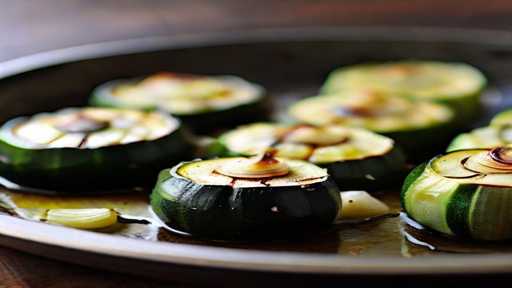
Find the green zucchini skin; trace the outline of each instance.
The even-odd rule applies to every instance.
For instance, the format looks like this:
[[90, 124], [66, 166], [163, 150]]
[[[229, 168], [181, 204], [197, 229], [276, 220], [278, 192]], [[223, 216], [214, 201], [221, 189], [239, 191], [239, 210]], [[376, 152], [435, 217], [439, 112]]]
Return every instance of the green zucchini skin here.
[[[341, 190], [363, 189], [372, 190], [377, 190], [394, 186], [406, 175], [405, 161], [405, 157], [402, 151], [399, 147], [395, 147], [385, 155], [368, 157], [364, 159], [358, 160], [339, 161], [331, 163], [321, 164], [317, 164], [319, 167], [326, 168], [329, 174]], [[224, 143], [221, 137], [209, 146], [208, 153], [208, 157], [232, 157], [243, 156], [245, 157], [253, 155], [244, 155], [230, 150]]]
[[418, 178], [423, 173], [425, 169], [428, 164], [428, 161], [417, 166], [412, 170], [410, 172], [405, 179], [403, 183], [402, 188], [400, 192], [400, 199], [401, 205], [405, 210], [405, 199], [407, 192], [411, 186]]
[[406, 175], [405, 164], [405, 157], [398, 147], [395, 147], [385, 155], [370, 157], [360, 160], [343, 161], [318, 165], [327, 169], [329, 174], [335, 181], [338, 186], [343, 190], [354, 190], [358, 189], [377, 190], [394, 186]]
[[[140, 141], [122, 145], [107, 146], [94, 149], [62, 148], [31, 149], [19, 147], [12, 144], [7, 133], [0, 133], [0, 172], [2, 176], [20, 185], [39, 188], [57, 189], [64, 194], [95, 192], [89, 189], [104, 189], [151, 185], [156, 174], [171, 163], [177, 163], [191, 156], [192, 147], [187, 138], [183, 128], [179, 128], [168, 135], [151, 141]], [[20, 117], [11, 120], [4, 124], [2, 128], [8, 130], [20, 123], [25, 121], [26, 117]]]
[[[193, 114], [173, 114], [173, 116], [181, 120], [184, 125], [191, 130], [198, 133], [209, 133], [224, 128], [231, 128], [241, 124], [249, 123], [255, 121], [264, 121], [269, 119], [272, 109], [272, 104], [270, 99], [263, 88], [259, 87], [261, 91], [261, 95], [256, 101], [220, 110], [206, 111]], [[113, 80], [105, 83], [94, 89], [89, 100], [89, 104], [93, 106], [113, 108], [122, 108], [135, 109], [147, 111], [158, 110], [153, 106], [140, 106], [126, 105], [115, 100], [110, 91], [120, 84], [125, 84], [139, 81], [141, 79], [134, 79], [132, 80]]]
[[394, 140], [399, 148], [400, 147], [406, 156], [408, 161], [412, 163], [421, 163], [436, 155], [439, 151], [443, 151], [447, 142], [451, 140], [456, 133], [457, 129], [453, 122], [422, 129], [398, 131], [386, 133], [379, 133]]
[[436, 157], [429, 161], [418, 166], [410, 172], [403, 184], [401, 194], [401, 203], [408, 216], [424, 226], [446, 235], [485, 241], [499, 241], [512, 239], [512, 192], [512, 188], [469, 183], [459, 183], [452, 179], [443, 177], [437, 174], [429, 165], [443, 155]]
[[335, 184], [329, 178], [325, 181], [304, 186], [278, 187], [257, 187], [237, 188], [221, 185], [201, 185], [181, 176], [176, 172], [179, 167], [191, 162], [184, 162], [171, 169], [166, 169], [161, 172], [155, 187], [151, 195], [151, 206], [156, 215], [172, 229], [200, 237], [216, 239], [243, 239], [285, 237], [327, 227], [332, 224], [342, 206], [339, 191]]

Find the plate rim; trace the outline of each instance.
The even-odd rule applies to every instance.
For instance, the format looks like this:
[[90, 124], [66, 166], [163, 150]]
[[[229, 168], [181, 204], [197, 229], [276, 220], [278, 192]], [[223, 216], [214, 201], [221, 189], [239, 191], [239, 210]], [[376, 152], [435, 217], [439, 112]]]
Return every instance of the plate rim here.
[[[62, 227], [21, 219], [6, 215], [0, 215], [0, 235], [59, 248], [116, 257], [155, 262], [166, 264], [183, 265], [197, 267], [264, 272], [282, 272], [294, 274], [383, 275], [426, 275], [433, 274], [440, 275], [496, 273], [507, 273], [512, 271], [512, 253], [505, 253], [498, 255], [482, 254], [444, 255], [415, 257], [411, 258], [391, 257], [366, 257], [335, 255], [325, 255], [320, 253], [276, 252], [205, 246], [190, 244], [167, 243], [127, 238], [121, 236], [111, 235]], [[67, 237], [58, 236], [63, 234]]]
[[[232, 31], [223, 31], [190, 33], [129, 38], [120, 40], [98, 42], [45, 51], [22, 56], [0, 62], [0, 80], [26, 72], [52, 66], [78, 61], [113, 56], [118, 56], [139, 53], [146, 53], [172, 49], [185, 48], [208, 47], [231, 44], [253, 44], [261, 42], [321, 41], [338, 41], [342, 40], [359, 41], [392, 41], [425, 42], [466, 43], [476, 45], [483, 45], [481, 44], [510, 47], [512, 43], [512, 31], [492, 29], [446, 28], [423, 26], [398, 27], [394, 26], [314, 26], [310, 27], [274, 28], [263, 28]], [[389, 33], [391, 29], [394, 33]]]
[[[169, 264], [186, 265], [198, 267], [265, 272], [282, 272], [294, 274], [385, 275], [435, 274], [439, 275], [481, 273], [512, 273], [512, 253], [492, 254], [447, 255], [424, 256], [411, 258], [389, 257], [362, 257], [339, 255], [328, 255], [316, 253], [278, 252], [204, 246], [191, 244], [165, 243], [132, 239], [116, 236], [55, 226], [0, 214], [0, 234], [9, 238], [29, 241], [60, 248], [116, 257], [123, 257]], [[195, 33], [170, 36], [155, 36], [90, 44], [38, 53], [13, 59], [0, 63], [0, 81], [26, 72], [61, 64], [84, 60], [136, 53], [143, 53], [182, 48], [207, 47], [231, 44], [246, 44], [266, 42], [317, 41], [323, 40], [344, 41], [371, 41], [450, 42], [502, 46], [512, 49], [512, 31], [454, 28], [375, 26], [354, 26], [346, 27], [325, 27], [289, 28], [270, 28], [228, 32]], [[86, 245], [93, 242], [96, 246]]]

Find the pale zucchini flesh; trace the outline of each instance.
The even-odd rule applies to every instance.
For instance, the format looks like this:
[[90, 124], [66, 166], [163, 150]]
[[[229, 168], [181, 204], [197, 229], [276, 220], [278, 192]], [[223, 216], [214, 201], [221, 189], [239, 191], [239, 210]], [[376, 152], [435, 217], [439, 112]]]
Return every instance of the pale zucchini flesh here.
[[486, 84], [486, 80], [482, 73], [475, 68], [469, 65], [461, 63], [453, 63], [430, 61], [400, 61], [375, 64], [366, 64], [344, 67], [332, 72], [328, 78], [322, 89], [322, 93], [333, 93], [344, 90], [363, 89], [374, 89], [390, 93], [427, 100], [448, 100], [460, 98], [471, 97], [478, 95]]
[[448, 152], [463, 149], [491, 148], [512, 144], [512, 126], [489, 126], [475, 129], [467, 133], [460, 134], [452, 140], [447, 149]]
[[493, 126], [512, 126], [512, 110], [506, 110], [499, 113], [492, 118], [490, 125]]
[[443, 105], [426, 101], [416, 101], [379, 92], [368, 90], [348, 90], [325, 96], [310, 97], [296, 103], [290, 107], [289, 112], [292, 117], [299, 122], [315, 125], [322, 125], [337, 124], [365, 128], [378, 133], [389, 133], [401, 131], [411, 131], [431, 128], [437, 126], [449, 124], [453, 119], [454, 115], [451, 109]]
[[73, 148], [86, 149], [91, 149], [115, 145], [129, 144], [134, 142], [155, 140], [171, 133], [179, 127], [179, 122], [173, 118], [158, 112], [143, 112], [131, 110], [100, 108], [69, 108], [53, 113], [42, 113], [19, 122], [9, 129], [1, 129], [0, 137], [16, 146], [28, 149]]
[[237, 128], [224, 134], [212, 145], [211, 154], [215, 156], [252, 156], [270, 147], [276, 149], [278, 157], [308, 161], [328, 169], [329, 173], [341, 189], [349, 190], [356, 189], [380, 189], [391, 185], [403, 175], [405, 160], [401, 150], [394, 145], [394, 141], [387, 137], [359, 128], [352, 128], [339, 125], [316, 126], [261, 123], [257, 123]]
[[154, 174], [171, 163], [176, 163], [188, 157], [192, 151], [191, 146], [181, 126], [180, 121], [166, 113], [108, 108], [84, 107], [86, 108], [69, 108], [53, 112], [36, 114], [32, 116], [15, 118], [4, 123], [0, 129], [0, 155], [4, 160], [0, 166], [1, 175], [11, 181], [24, 186], [57, 190], [67, 194], [82, 190], [87, 194], [98, 189], [123, 188], [135, 185], [146, 185], [154, 181]]
[[381, 156], [391, 151], [394, 145], [391, 139], [362, 129], [350, 128], [338, 125], [319, 127], [265, 123], [257, 123], [246, 125], [230, 131], [221, 136], [219, 141], [228, 149], [229, 153], [248, 156], [255, 155], [272, 146], [277, 150], [277, 156], [285, 158], [303, 160], [318, 164], [330, 163], [340, 161], [362, 160], [369, 157]]
[[181, 176], [201, 185], [212, 185], [231, 186], [236, 188], [251, 187], [271, 187], [298, 186], [316, 183], [325, 181], [328, 177], [327, 170], [319, 167], [310, 163], [298, 160], [283, 160], [289, 166], [289, 173], [283, 176], [269, 178], [262, 182], [262, 179], [235, 178], [221, 174], [217, 168], [228, 165], [234, 165], [239, 161], [245, 159], [240, 157], [233, 157], [229, 158], [224, 158], [190, 162], [189, 164], [180, 166], [176, 173]]

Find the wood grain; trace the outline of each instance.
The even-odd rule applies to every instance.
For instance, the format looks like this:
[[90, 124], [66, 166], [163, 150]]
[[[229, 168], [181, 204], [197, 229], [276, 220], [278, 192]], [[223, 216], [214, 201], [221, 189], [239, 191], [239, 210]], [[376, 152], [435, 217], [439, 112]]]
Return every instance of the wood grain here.
[[64, 287], [68, 288], [91, 287], [111, 287], [115, 288], [124, 287], [161, 287], [162, 283], [152, 280], [109, 272], [100, 271], [50, 260], [43, 258], [29, 255], [4, 248], [0, 248], [0, 288], [11, 288], [40, 287], [51, 288]]
[[[272, 1], [267, 0], [253, 1], [227, 0], [215, 1], [145, 1], [127, 0], [123, 1], [49, 0], [44, 1], [28, 0], [0, 0], [0, 61], [36, 52], [94, 42], [155, 35], [163, 35], [194, 32], [238, 30], [273, 27], [342, 25], [408, 25], [506, 29], [512, 28], [512, 2], [508, 0], [379, 0], [309, 1], [305, 0], [293, 1], [288, 0]], [[0, 288], [11, 287], [160, 287], [161, 283], [124, 275], [103, 272], [20, 253], [6, 248], [0, 248]]]

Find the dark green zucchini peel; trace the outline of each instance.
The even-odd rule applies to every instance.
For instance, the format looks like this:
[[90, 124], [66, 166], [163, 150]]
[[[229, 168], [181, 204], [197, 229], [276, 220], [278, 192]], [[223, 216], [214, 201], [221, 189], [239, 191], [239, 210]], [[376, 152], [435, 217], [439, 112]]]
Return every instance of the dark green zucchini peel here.
[[454, 114], [451, 109], [444, 105], [427, 101], [419, 101], [370, 90], [349, 90], [330, 95], [312, 97], [299, 101], [290, 107], [289, 114], [298, 122], [319, 126], [333, 124], [364, 128], [390, 137], [396, 141], [399, 146], [403, 148], [409, 158], [413, 160], [422, 160], [426, 156], [430, 157], [433, 151], [437, 151], [444, 148], [445, 143], [452, 137]]
[[102, 108], [68, 108], [57, 112], [37, 114], [33, 116], [16, 118], [9, 121], [0, 128], [0, 167], [2, 176], [14, 182], [30, 187], [64, 189], [68, 191], [89, 191], [87, 189], [128, 187], [134, 185], [145, 185], [154, 179], [156, 173], [171, 163], [177, 163], [189, 155], [191, 149], [182, 132], [179, 121], [164, 113]]
[[203, 132], [220, 127], [229, 126], [266, 118], [268, 111], [267, 98], [262, 87], [234, 76], [204, 76], [163, 72], [141, 79], [114, 80], [97, 87], [93, 92], [89, 103], [96, 106], [150, 110], [158, 109], [169, 113], [182, 120], [184, 124], [197, 131]]
[[512, 147], [498, 147], [491, 149], [477, 149], [453, 151], [435, 158], [414, 170], [405, 181], [401, 196], [403, 207], [409, 216], [425, 226], [445, 234], [474, 238], [480, 240], [501, 240], [512, 239]]
[[305, 160], [328, 169], [328, 172], [342, 190], [355, 189], [379, 189], [393, 184], [403, 176], [405, 161], [403, 155], [391, 139], [363, 129], [346, 127], [338, 125], [331, 125], [318, 127], [306, 125], [297, 125], [262, 123], [248, 124], [222, 134], [210, 148], [211, 156], [251, 156], [260, 153], [269, 147], [276, 148], [277, 156], [289, 159]]
[[341, 207], [340, 193], [334, 182], [329, 177], [326, 170], [304, 161], [277, 159], [265, 152], [264, 156], [252, 158], [235, 157], [210, 160], [200, 160], [182, 163], [171, 169], [163, 170], [160, 174], [156, 185], [151, 196], [151, 203], [153, 210], [171, 229], [201, 237], [220, 239], [243, 239], [288, 237], [331, 225], [335, 219]]

